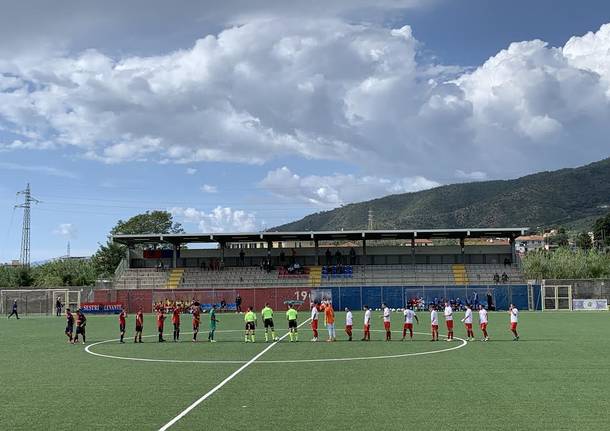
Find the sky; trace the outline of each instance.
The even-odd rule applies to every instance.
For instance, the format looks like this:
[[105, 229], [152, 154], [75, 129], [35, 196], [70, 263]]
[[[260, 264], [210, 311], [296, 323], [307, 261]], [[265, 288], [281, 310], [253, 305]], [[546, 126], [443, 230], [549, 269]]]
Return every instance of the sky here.
[[179, 4], [157, 0], [91, 2], [34, 0], [26, 2], [3, 2], [0, 6], [0, 262], [19, 258], [22, 212], [18, 193], [29, 183], [38, 202], [32, 209], [32, 261], [64, 256], [69, 241], [72, 255], [92, 255], [117, 221], [151, 209], [168, 210], [190, 232], [265, 230], [311, 213], [390, 194], [418, 191], [450, 183], [512, 178], [543, 170], [578, 166], [610, 156], [610, 2], [446, 0], [314, 0], [310, 1], [266, 0], [183, 1]]

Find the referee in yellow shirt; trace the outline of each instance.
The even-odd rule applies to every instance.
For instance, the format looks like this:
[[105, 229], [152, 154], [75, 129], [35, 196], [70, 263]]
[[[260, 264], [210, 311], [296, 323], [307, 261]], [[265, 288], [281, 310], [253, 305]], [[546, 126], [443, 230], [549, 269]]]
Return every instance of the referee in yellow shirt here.
[[297, 320], [298, 314], [292, 303], [290, 304], [286, 314], [288, 322], [289, 334], [290, 342], [298, 342]]

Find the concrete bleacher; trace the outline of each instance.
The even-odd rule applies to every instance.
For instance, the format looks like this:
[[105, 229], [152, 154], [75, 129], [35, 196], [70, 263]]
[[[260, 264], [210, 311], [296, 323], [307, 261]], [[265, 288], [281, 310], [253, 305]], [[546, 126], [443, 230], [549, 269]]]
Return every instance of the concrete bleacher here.
[[405, 264], [401, 265], [353, 265], [349, 277], [326, 277], [322, 275], [320, 266], [308, 267], [308, 275], [287, 276], [281, 270], [275, 269], [268, 271], [262, 270], [258, 267], [228, 267], [218, 271], [195, 268], [187, 268], [181, 269], [182, 278], [174, 283], [168, 283], [170, 272], [153, 269], [127, 269], [115, 283], [115, 288], [165, 288], [171, 284], [171, 288], [201, 289], [257, 287], [311, 287], [354, 286], [417, 286], [470, 285], [494, 285], [494, 274], [501, 275], [505, 271], [509, 278], [508, 283], [524, 283], [524, 277], [517, 267], [508, 265], [494, 264], [468, 264], [458, 268], [451, 264]]
[[509, 278], [507, 283], [524, 283], [525, 279], [521, 271], [515, 265], [489, 264], [473, 264], [471, 265], [466, 265], [466, 268], [470, 284], [495, 284], [494, 279], [494, 275], [497, 274], [500, 276], [505, 272]]
[[131, 289], [145, 289], [166, 287], [170, 272], [165, 270], [149, 269], [141, 268], [143, 269], [129, 269], [124, 271], [121, 275], [114, 283], [114, 288]]

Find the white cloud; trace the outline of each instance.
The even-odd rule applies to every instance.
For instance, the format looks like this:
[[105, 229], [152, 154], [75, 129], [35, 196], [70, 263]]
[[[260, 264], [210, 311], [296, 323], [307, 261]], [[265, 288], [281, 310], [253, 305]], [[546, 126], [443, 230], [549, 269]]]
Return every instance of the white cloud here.
[[72, 172], [57, 168], [53, 167], [37, 165], [28, 165], [9, 162], [0, 162], [0, 169], [5, 169], [10, 170], [30, 172], [53, 176], [74, 179], [78, 177]]
[[372, 176], [357, 176], [349, 174], [335, 174], [331, 176], [299, 176], [286, 167], [282, 167], [273, 171], [268, 172], [265, 178], [260, 182], [259, 186], [284, 199], [291, 200], [299, 200], [325, 207], [334, 207], [346, 203], [366, 200], [392, 194], [412, 192], [439, 186], [440, 184], [419, 176], [397, 179], [391, 179]]
[[217, 193], [218, 191], [217, 187], [212, 185], [205, 184], [201, 187], [201, 191], [205, 192], [206, 193]]
[[186, 170], [186, 174], [189, 175], [193, 175], [197, 173], [197, 169], [195, 168], [187, 168]]
[[194, 208], [173, 207], [169, 210], [173, 216], [186, 223], [196, 224], [199, 231], [204, 232], [250, 232], [260, 230], [254, 213], [250, 213], [242, 210], [236, 210], [229, 207], [224, 207], [218, 206], [208, 213]]
[[280, 0], [222, 0], [210, 6], [209, 2], [194, 0], [180, 1], [180, 7], [164, 0], [107, 0], [103, 2], [67, 2], [55, 3], [44, 0], [29, 0], [26, 5], [22, 2], [4, 2], [0, 19], [0, 59], [16, 55], [34, 57], [50, 50], [67, 50], [72, 51], [95, 46], [106, 52], [120, 52], [157, 53], [181, 47], [180, 43], [194, 34], [206, 34], [228, 25], [248, 22], [254, 18], [272, 17], [306, 19], [341, 16], [357, 21], [361, 20], [382, 22], [388, 11], [435, 5], [439, 0], [333, 0], [292, 1]]
[[[358, 167], [367, 174], [383, 171], [387, 177], [401, 177], [406, 170], [413, 177], [446, 178], [446, 172], [485, 173], [491, 178], [527, 172], [539, 168], [573, 165], [608, 156], [607, 137], [610, 126], [610, 25], [603, 26], [598, 32], [572, 38], [563, 48], [553, 48], [538, 40], [515, 43], [467, 73], [459, 67], [422, 63], [417, 42], [408, 26], [387, 30], [375, 23], [351, 24], [341, 18], [284, 17], [274, 18], [273, 10], [283, 9], [275, 2], [275, 7], [253, 19], [251, 10], [235, 22], [243, 23], [197, 40], [193, 47], [155, 56], [129, 56], [114, 58], [95, 50], [32, 61], [16, 58], [0, 62], [0, 127], [16, 138], [2, 149], [74, 147], [87, 157], [109, 163], [128, 161], [176, 162], [219, 161], [261, 164], [278, 157], [338, 160]], [[332, 201], [334, 197], [323, 197], [321, 201]]]
[[71, 223], [61, 223], [53, 230], [53, 234], [63, 237], [66, 239], [73, 239], [77, 237], [78, 233], [77, 228]]

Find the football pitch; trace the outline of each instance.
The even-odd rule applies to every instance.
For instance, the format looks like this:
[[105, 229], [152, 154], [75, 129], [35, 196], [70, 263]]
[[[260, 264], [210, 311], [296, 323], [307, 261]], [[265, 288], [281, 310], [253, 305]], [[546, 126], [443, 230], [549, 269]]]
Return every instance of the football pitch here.
[[[428, 313], [420, 313], [414, 341], [400, 342], [402, 313], [392, 313], [393, 342], [384, 342], [380, 312], [374, 312], [372, 342], [360, 342], [362, 313], [354, 313], [355, 341], [348, 342], [342, 330], [343, 314], [338, 312], [338, 342], [311, 342], [310, 325], [301, 318], [299, 343], [289, 343], [287, 337], [276, 343], [264, 343], [263, 329], [257, 328], [257, 343], [243, 343], [243, 315], [220, 314], [215, 344], [206, 342], [209, 315], [203, 314], [199, 343], [190, 342], [190, 316], [183, 316], [181, 342], [173, 344], [171, 323], [166, 322], [165, 343], [157, 343], [154, 317], [146, 315], [144, 344], [133, 344], [133, 315], [128, 316], [127, 344], [119, 344], [117, 316], [88, 316], [87, 345], [66, 343], [64, 317], [26, 317], [19, 320], [0, 318], [1, 346], [0, 429], [127, 429], [158, 430], [169, 424], [171, 430], [213, 429], [226, 430], [344, 430], [467, 429], [599, 429], [609, 429], [608, 394], [610, 390], [610, 313], [521, 313], [519, 326], [521, 341], [513, 342], [508, 328], [508, 313], [489, 313], [490, 342], [430, 342]], [[275, 321], [279, 338], [287, 333], [283, 312], [276, 312]], [[465, 331], [457, 319], [455, 337], [465, 338]], [[320, 330], [320, 338], [325, 339], [326, 331]]]

